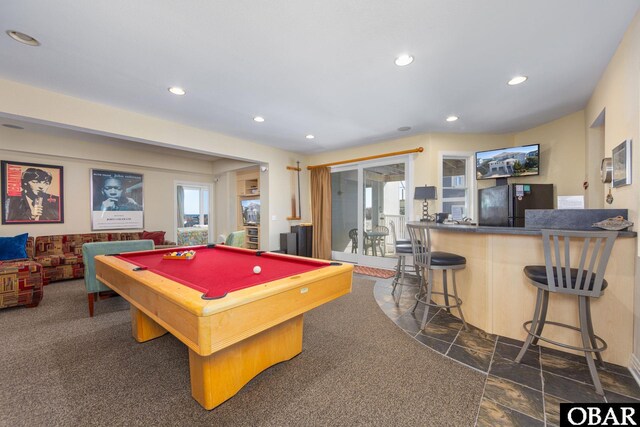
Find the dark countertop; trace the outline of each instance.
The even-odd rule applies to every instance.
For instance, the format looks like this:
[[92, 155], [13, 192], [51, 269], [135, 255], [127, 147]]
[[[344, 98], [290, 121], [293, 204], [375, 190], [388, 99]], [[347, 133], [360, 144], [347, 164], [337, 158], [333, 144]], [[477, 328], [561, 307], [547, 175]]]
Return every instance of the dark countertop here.
[[[541, 235], [540, 229], [531, 228], [515, 227], [482, 226], [461, 224], [444, 224], [429, 222], [429, 224], [432, 229], [455, 232], [468, 233], [493, 234], [518, 235]], [[638, 233], [630, 231], [619, 231], [618, 237], [636, 237]], [[407, 224], [425, 225], [425, 222], [412, 221]], [[604, 231], [597, 229], [593, 229], [589, 231]]]

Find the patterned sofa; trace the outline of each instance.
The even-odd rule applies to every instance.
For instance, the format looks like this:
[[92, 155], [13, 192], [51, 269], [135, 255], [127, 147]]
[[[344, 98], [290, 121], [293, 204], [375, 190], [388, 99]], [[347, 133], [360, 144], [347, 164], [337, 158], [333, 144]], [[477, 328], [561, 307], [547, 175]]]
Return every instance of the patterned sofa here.
[[[23, 305], [30, 307], [34, 307], [39, 304], [43, 296], [43, 273], [41, 265], [29, 259], [18, 260], [0, 261], [0, 308], [4, 308]], [[33, 254], [34, 242], [34, 237], [28, 237], [26, 247], [27, 255], [31, 258]]]
[[185, 246], [204, 245], [208, 244], [208, 228], [203, 228], [190, 227], [186, 228], [178, 228], [177, 235], [177, 244], [180, 246]]
[[[43, 272], [43, 281], [44, 285], [54, 281], [80, 278], [84, 277], [84, 267], [82, 255], [82, 245], [86, 243], [131, 240], [141, 240], [143, 232], [126, 233], [98, 233], [39, 236], [35, 238], [34, 251], [32, 260], [41, 265]], [[170, 246], [176, 243], [165, 241], [162, 246]]]

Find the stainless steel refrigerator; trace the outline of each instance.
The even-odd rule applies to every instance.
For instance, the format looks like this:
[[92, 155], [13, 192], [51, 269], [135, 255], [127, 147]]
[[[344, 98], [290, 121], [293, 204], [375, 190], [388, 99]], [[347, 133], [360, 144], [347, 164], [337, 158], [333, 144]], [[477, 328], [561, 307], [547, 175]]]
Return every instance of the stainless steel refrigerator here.
[[553, 184], [510, 184], [483, 189], [478, 191], [479, 209], [479, 225], [494, 226], [524, 227], [524, 218], [526, 209], [554, 209]]

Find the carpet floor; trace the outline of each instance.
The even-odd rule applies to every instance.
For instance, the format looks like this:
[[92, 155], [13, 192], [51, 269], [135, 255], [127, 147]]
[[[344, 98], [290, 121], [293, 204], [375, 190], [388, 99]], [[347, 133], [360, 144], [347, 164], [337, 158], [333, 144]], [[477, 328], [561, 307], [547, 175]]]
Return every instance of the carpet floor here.
[[289, 361], [279, 364], [261, 373], [235, 396], [212, 411], [203, 410], [190, 396], [187, 347], [169, 334], [141, 345], [132, 338], [128, 303], [119, 298], [98, 301], [94, 318], [88, 318], [86, 294], [82, 280], [55, 283], [46, 287], [43, 302], [36, 309], [16, 308], [0, 310], [0, 379], [3, 391], [0, 395], [0, 425], [214, 425], [218, 426], [381, 425], [407, 425], [472, 426], [475, 422], [486, 376], [426, 348], [403, 332], [380, 310], [373, 296], [373, 281], [354, 277], [353, 292], [305, 314], [303, 353]]

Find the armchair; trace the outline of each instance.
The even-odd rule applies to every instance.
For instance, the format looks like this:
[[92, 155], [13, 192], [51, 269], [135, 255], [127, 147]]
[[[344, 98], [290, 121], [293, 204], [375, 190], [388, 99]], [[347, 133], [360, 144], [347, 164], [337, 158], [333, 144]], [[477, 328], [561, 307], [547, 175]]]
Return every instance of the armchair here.
[[239, 231], [235, 231], [230, 233], [227, 237], [225, 241], [225, 245], [237, 247], [244, 247], [245, 239], [245, 233], [244, 229]]
[[4, 308], [23, 305], [30, 308], [35, 307], [39, 304], [43, 296], [43, 277], [41, 265], [35, 262], [27, 260], [20, 260], [16, 261], [0, 261], [0, 288], [3, 290], [0, 293], [0, 308]]
[[102, 242], [86, 243], [82, 245], [82, 249], [84, 268], [84, 278], [88, 296], [89, 317], [93, 317], [94, 309], [94, 303], [97, 299], [98, 293], [112, 290], [96, 279], [94, 256], [98, 255], [113, 254], [138, 251], [151, 250], [155, 249], [153, 240], [130, 240], [128, 241], [118, 241]]
[[12, 238], [6, 237], [1, 237], [0, 252], [0, 308], [17, 306], [36, 307], [42, 299], [43, 295], [44, 276], [41, 264], [33, 261], [34, 245], [34, 237], [28, 237], [24, 234]]

